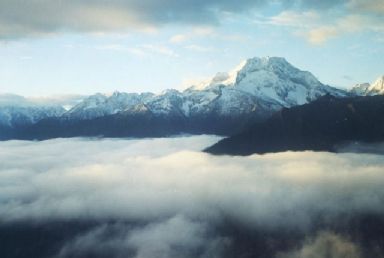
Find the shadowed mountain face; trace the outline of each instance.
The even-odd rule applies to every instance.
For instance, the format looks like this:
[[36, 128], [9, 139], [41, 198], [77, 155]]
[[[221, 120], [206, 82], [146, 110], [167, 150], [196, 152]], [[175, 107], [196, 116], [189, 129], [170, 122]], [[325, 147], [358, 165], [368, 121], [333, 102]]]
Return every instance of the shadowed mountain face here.
[[33, 125], [9, 131], [7, 137], [28, 140], [42, 140], [56, 138], [82, 137], [166, 137], [181, 134], [206, 134], [229, 135], [240, 132], [255, 122], [264, 118], [261, 116], [256, 116], [253, 114], [247, 114], [235, 116], [221, 116], [213, 114], [195, 117], [191, 117], [156, 115], [151, 113], [143, 114], [127, 114], [122, 113], [118, 114], [105, 116], [87, 120], [67, 120], [55, 118], [49, 119], [45, 119]]
[[244, 132], [225, 139], [207, 149], [207, 152], [215, 154], [248, 155], [255, 153], [259, 153], [278, 152], [291, 150], [296, 151], [303, 150], [326, 151], [336, 151], [338, 145], [348, 142], [360, 141], [363, 142], [373, 142], [384, 141], [384, 119], [383, 115], [384, 109], [384, 96], [361, 97], [345, 98], [337, 98], [327, 95], [311, 103], [279, 111], [270, 118], [264, 122], [256, 124]]

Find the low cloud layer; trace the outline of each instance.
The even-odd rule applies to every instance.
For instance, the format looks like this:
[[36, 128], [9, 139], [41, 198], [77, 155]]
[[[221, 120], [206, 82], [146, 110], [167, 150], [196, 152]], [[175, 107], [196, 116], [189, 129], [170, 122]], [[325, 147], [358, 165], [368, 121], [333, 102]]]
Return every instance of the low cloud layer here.
[[160, 222], [154, 222], [142, 227], [131, 228], [125, 224], [102, 225], [82, 235], [67, 243], [59, 252], [58, 257], [98, 257], [103, 254], [107, 257], [135, 257], [158, 258], [181, 257], [185, 258], [202, 257], [222, 257], [224, 250], [229, 246], [230, 240], [225, 238], [219, 237], [209, 236], [207, 231], [208, 225], [203, 223], [189, 220], [181, 216], [177, 216]]
[[299, 250], [284, 254], [280, 254], [276, 257], [281, 258], [321, 258], [325, 257], [342, 258], [361, 258], [359, 247], [344, 237], [330, 232], [320, 232], [316, 237], [316, 238], [308, 240]]
[[[286, 257], [298, 252], [303, 257], [318, 257], [305, 255], [309, 250], [323, 248], [323, 243], [330, 241], [347, 248], [350, 241], [360, 251], [360, 234], [358, 228], [349, 241], [350, 222], [368, 215], [382, 217], [384, 213], [384, 161], [381, 155], [367, 154], [339, 154], [306, 152], [269, 154], [246, 157], [212, 156], [199, 151], [220, 139], [216, 137], [199, 136], [168, 139], [147, 139], [143, 140], [113, 139], [94, 140], [90, 139], [59, 139], [40, 142], [8, 141], [0, 143], [0, 219], [4, 224], [23, 223], [43, 224], [55, 221], [72, 221], [93, 222], [94, 226], [67, 239], [56, 252], [57, 257], [154, 257], [247, 257], [243, 248], [248, 245], [258, 249], [269, 248]], [[339, 231], [347, 236], [337, 235], [334, 240], [332, 230]], [[324, 228], [331, 230], [329, 234], [320, 234]], [[303, 249], [297, 249], [298, 244], [303, 244]], [[318, 233], [321, 240], [316, 240]]]

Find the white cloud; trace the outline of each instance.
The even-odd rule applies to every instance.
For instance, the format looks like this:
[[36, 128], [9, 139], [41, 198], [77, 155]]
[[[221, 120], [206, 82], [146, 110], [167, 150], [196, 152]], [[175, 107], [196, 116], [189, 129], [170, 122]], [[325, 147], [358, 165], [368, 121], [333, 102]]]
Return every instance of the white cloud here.
[[326, 257], [341, 258], [361, 258], [360, 249], [357, 245], [353, 243], [344, 237], [333, 233], [324, 231], [318, 234], [315, 239], [310, 239], [302, 246], [300, 250], [284, 254], [279, 254], [276, 258], [322, 258]]
[[329, 39], [340, 35], [342, 33], [341, 32], [338, 27], [326, 26], [316, 28], [312, 29], [307, 32], [303, 33], [303, 35], [310, 43], [317, 44], [322, 44], [329, 40]]
[[194, 44], [190, 44], [192, 45], [188, 45], [184, 47], [186, 49], [197, 52], [207, 52], [214, 51], [214, 49], [198, 45]]
[[[60, 249], [59, 257], [102, 257], [108, 253], [107, 257], [181, 257], [185, 258], [230, 257], [239, 252], [246, 252], [250, 250], [236, 250], [236, 245], [251, 248], [260, 238], [240, 245], [238, 241], [243, 241], [241, 234], [251, 237], [254, 231], [272, 234], [264, 240], [285, 243], [290, 235], [285, 236], [282, 232], [294, 232], [312, 239], [322, 221], [327, 229], [341, 225], [354, 226], [348, 222], [364, 214], [384, 215], [384, 161], [381, 155], [363, 154], [343, 154], [300, 152], [291, 152], [244, 157], [212, 156], [199, 151], [217, 141], [219, 137], [198, 136], [167, 139], [148, 139], [140, 140], [118, 139], [60, 139], [37, 142], [14, 141], [0, 142], [0, 219], [4, 225], [9, 222], [42, 224], [51, 221], [97, 221], [95, 226], [68, 239]], [[316, 250], [325, 243], [321, 234], [320, 239], [310, 240], [302, 249], [289, 251], [284, 254], [312, 254], [307, 250]], [[336, 246], [349, 247], [344, 239], [327, 236]], [[343, 250], [332, 245], [337, 252]], [[383, 151], [383, 146], [378, 145], [377, 149]]]
[[[206, 211], [207, 206], [215, 206], [238, 217], [247, 221], [259, 222], [275, 221], [278, 217], [283, 221], [302, 223], [302, 219], [309, 219], [309, 209], [322, 209], [329, 210], [329, 214], [339, 209], [347, 211], [351, 208], [381, 210], [379, 203], [383, 201], [384, 193], [381, 182], [384, 178], [382, 171], [384, 163], [380, 156], [371, 155], [311, 153], [285, 153], [246, 157], [216, 157], [197, 152], [184, 151], [188, 149], [201, 149], [205, 142], [213, 142], [216, 138], [210, 139], [205, 137], [195, 138], [167, 139], [133, 141], [125, 140], [105, 140], [99, 141], [79, 140], [53, 140], [42, 142], [22, 142], [16, 141], [4, 142], [0, 144], [2, 182], [14, 182], [11, 186], [4, 183], [0, 190], [3, 201], [0, 207], [0, 217], [3, 219], [59, 217], [81, 217], [91, 211], [94, 217], [104, 217], [143, 218], [155, 216], [168, 216], [180, 213], [192, 216]], [[338, 207], [338, 202], [347, 196], [349, 201], [345, 201], [343, 207]], [[282, 215], [288, 210], [295, 210], [292, 217]], [[211, 209], [211, 215], [216, 214], [219, 210]], [[22, 184], [24, 180], [30, 181], [28, 185]], [[301, 189], [301, 193], [296, 193], [297, 186]], [[29, 200], [27, 205], [23, 205], [25, 199]], [[373, 165], [367, 166], [368, 159]], [[295, 207], [308, 207], [299, 209]], [[279, 199], [284, 196], [284, 201]]]
[[196, 254], [196, 250], [206, 249], [204, 254], [199, 257], [213, 257], [209, 254], [219, 255], [222, 251], [222, 246], [225, 246], [226, 239], [221, 238], [209, 239], [211, 243], [206, 243], [207, 236], [208, 232], [206, 232], [207, 226], [196, 221], [191, 221], [179, 215], [163, 221], [151, 223], [143, 227], [140, 227], [129, 230], [126, 225], [122, 224], [108, 225], [102, 225], [91, 231], [78, 237], [72, 241], [68, 243], [62, 248], [58, 257], [86, 256], [87, 253], [95, 253], [96, 256], [103, 252], [107, 252], [109, 257], [128, 257], [132, 250], [135, 250], [134, 258], [139, 258], [143, 257], [148, 258], [192, 257]]
[[199, 46], [200, 49], [208, 47], [200, 46], [197, 44], [193, 43], [194, 41], [204, 39], [214, 39], [226, 41], [243, 42], [249, 39], [246, 35], [238, 33], [225, 33], [217, 31], [214, 27], [195, 27], [187, 33], [183, 34], [177, 34], [171, 37], [169, 40], [170, 43], [177, 44], [191, 42], [191, 43], [183, 47], [194, 46]]
[[219, 35], [214, 28], [210, 27], [203, 27], [199, 26], [201, 27], [192, 27], [188, 33], [180, 34], [173, 35], [169, 40], [170, 43], [177, 44], [183, 43], [187, 41], [189, 41], [200, 38], [205, 38], [209, 37], [212, 38], [220, 36]]
[[186, 35], [182, 34], [178, 34], [173, 36], [168, 40], [172, 43], [181, 43], [187, 40], [188, 40], [189, 37]]
[[200, 36], [212, 36], [216, 35], [216, 30], [212, 27], [207, 27], [209, 26], [204, 27], [200, 26], [202, 27], [195, 27], [192, 32], [194, 34]]
[[178, 57], [179, 55], [170, 48], [166, 46], [162, 45], [154, 44], [145, 44], [141, 46], [142, 49], [146, 51], [149, 51], [156, 54], [165, 55], [171, 57]]
[[299, 13], [300, 12], [290, 11], [284, 11], [279, 14], [270, 18], [267, 22], [263, 22], [265, 23], [280, 26], [286, 26], [307, 28], [315, 25], [319, 23], [321, 18], [320, 14], [314, 11], [310, 11]]
[[322, 26], [313, 28], [308, 31], [306, 35], [308, 39], [312, 43], [317, 44], [321, 44], [332, 38], [354, 33], [358, 33], [363, 31], [367, 31], [384, 32], [384, 25], [379, 23], [378, 25], [379, 20], [374, 19], [360, 15], [349, 15], [335, 21], [335, 23], [331, 25]]
[[108, 44], [106, 45], [96, 46], [95, 48], [99, 50], [104, 50], [113, 51], [124, 52], [141, 57], [142, 57], [146, 56], [146, 52], [142, 49], [139, 47], [132, 47], [120, 44]]
[[106, 44], [108, 45], [103, 45], [95, 47], [96, 49], [103, 50], [113, 51], [124, 52], [141, 57], [145, 57], [150, 55], [151, 54], [155, 54], [167, 56], [172, 57], [178, 57], [178, 54], [174, 52], [175, 51], [168, 47], [163, 45], [153, 44], [146, 44], [135, 46], [133, 47], [120, 44]]

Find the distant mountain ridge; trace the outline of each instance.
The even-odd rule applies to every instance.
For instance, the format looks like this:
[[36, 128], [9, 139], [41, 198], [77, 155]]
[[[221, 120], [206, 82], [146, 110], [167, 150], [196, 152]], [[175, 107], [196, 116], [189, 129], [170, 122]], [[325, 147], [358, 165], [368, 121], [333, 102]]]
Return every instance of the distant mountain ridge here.
[[0, 96], [0, 125], [6, 127], [14, 127], [26, 125], [33, 124], [45, 118], [54, 117], [58, 117], [64, 114], [65, 110], [62, 106], [54, 104], [48, 104], [44, 103], [34, 102], [25, 98], [21, 96], [10, 94], [4, 94]]
[[[325, 85], [318, 81], [310, 72], [302, 71], [288, 63], [283, 57], [269, 57], [259, 58], [255, 57], [247, 60], [231, 72], [216, 74], [212, 79], [190, 87], [183, 91], [167, 90], [160, 94], [146, 93], [129, 93], [115, 92], [111, 95], [97, 94], [87, 97], [67, 111], [47, 116], [41, 116], [36, 122], [25, 124], [14, 137], [18, 138], [39, 139], [58, 137], [87, 136], [101, 135], [106, 136], [153, 136], [182, 133], [205, 133], [230, 134], [238, 132], [251, 123], [267, 118], [277, 110], [307, 103], [327, 94], [343, 97], [349, 94], [345, 91]], [[115, 126], [115, 128], [109, 128], [103, 124], [108, 123], [109, 127]]]

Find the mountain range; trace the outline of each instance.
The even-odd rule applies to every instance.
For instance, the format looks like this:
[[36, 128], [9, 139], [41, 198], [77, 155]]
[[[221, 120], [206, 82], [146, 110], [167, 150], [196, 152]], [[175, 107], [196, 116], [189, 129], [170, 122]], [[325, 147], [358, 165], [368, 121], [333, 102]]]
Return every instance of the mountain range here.
[[116, 92], [111, 95], [95, 94], [85, 99], [62, 116], [67, 119], [90, 119], [107, 115], [111, 115], [121, 112], [129, 113], [146, 112], [158, 115], [168, 115], [190, 117], [205, 115], [213, 112], [223, 116], [236, 116], [240, 114], [255, 112], [261, 115], [267, 112], [274, 111], [284, 107], [288, 107], [305, 103], [327, 93], [338, 95], [345, 95], [343, 91], [324, 85], [317, 80], [311, 73], [302, 71], [294, 67], [283, 58], [272, 57], [270, 58], [252, 58], [243, 63], [234, 71], [227, 73], [219, 73], [209, 80], [190, 87], [182, 92], [175, 90], [166, 90], [160, 94], [146, 93], [139, 94], [135, 93], [124, 93]]
[[266, 57], [262, 58], [251, 58], [241, 63], [237, 68], [230, 72], [218, 73], [210, 79], [192, 86], [182, 91], [171, 89], [158, 94], [150, 93], [131, 93], [115, 92], [109, 95], [98, 93], [70, 103], [72, 107], [66, 109], [55, 103], [48, 105], [37, 104], [26, 101], [12, 101], [19, 104], [12, 105], [0, 102], [0, 139], [45, 139], [59, 137], [94, 136], [121, 137], [142, 137], [165, 136], [182, 133], [203, 134], [207, 133], [229, 135], [238, 133], [256, 122], [263, 121], [279, 110], [305, 104], [327, 94], [339, 97], [344, 97], [352, 95], [372, 95], [380, 93], [380, 81], [370, 86], [356, 86], [349, 92], [326, 85], [317, 80], [310, 72], [299, 70], [281, 57]]

